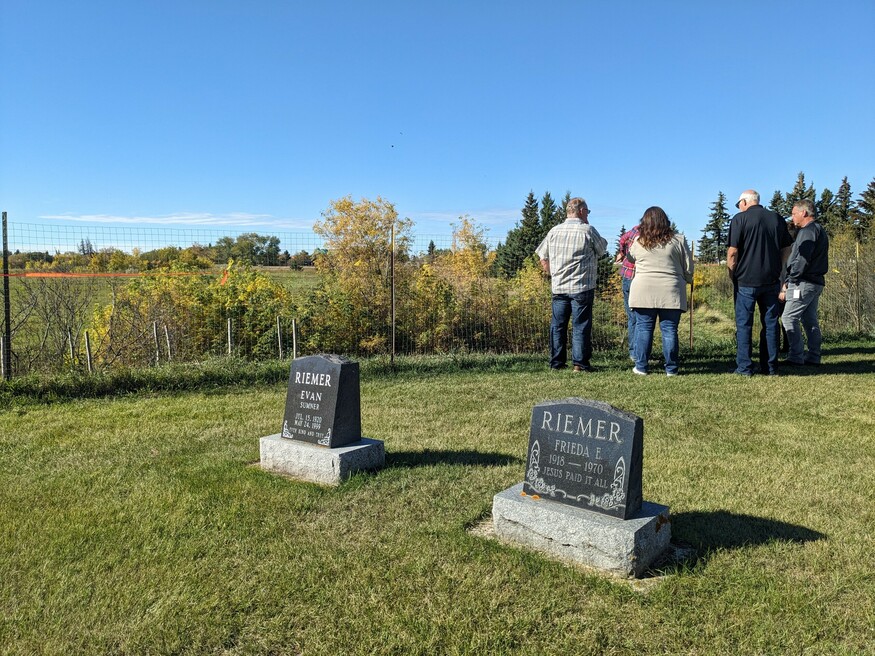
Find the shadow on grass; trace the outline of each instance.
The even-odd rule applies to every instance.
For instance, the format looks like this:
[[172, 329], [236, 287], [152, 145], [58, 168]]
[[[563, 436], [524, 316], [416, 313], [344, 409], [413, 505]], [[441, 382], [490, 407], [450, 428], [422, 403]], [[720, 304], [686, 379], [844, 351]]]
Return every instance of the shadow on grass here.
[[452, 465], [487, 466], [521, 465], [524, 461], [518, 457], [495, 453], [485, 453], [468, 450], [426, 450], [422, 451], [392, 452], [386, 453], [385, 467], [409, 468], [430, 466], [442, 464]]
[[680, 550], [686, 552], [683, 561], [668, 567], [669, 570], [687, 565], [706, 563], [711, 552], [765, 544], [777, 541], [803, 544], [823, 539], [828, 536], [805, 527], [767, 518], [737, 514], [723, 510], [709, 512], [684, 512], [671, 515], [672, 529], [672, 543]]

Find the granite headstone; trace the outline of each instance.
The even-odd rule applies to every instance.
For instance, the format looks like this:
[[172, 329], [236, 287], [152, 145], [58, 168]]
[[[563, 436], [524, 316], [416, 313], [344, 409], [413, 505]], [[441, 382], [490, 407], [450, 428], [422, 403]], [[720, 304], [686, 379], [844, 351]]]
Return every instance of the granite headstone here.
[[622, 519], [628, 519], [641, 509], [642, 501], [643, 419], [602, 402], [577, 398], [539, 403], [533, 408], [525, 479], [523, 489], [525, 494], [551, 500]]
[[361, 440], [361, 418], [359, 364], [337, 355], [316, 355], [295, 359], [291, 366], [283, 425], [281, 434], [283, 438], [301, 441], [331, 448], [340, 447]]

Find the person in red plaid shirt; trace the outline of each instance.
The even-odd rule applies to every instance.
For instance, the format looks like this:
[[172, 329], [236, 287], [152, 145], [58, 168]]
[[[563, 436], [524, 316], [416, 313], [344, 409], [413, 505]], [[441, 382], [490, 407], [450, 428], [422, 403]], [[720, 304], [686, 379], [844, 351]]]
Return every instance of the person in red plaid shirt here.
[[627, 318], [627, 336], [629, 348], [629, 358], [635, 362], [634, 352], [636, 317], [629, 307], [629, 293], [636, 265], [627, 258], [630, 247], [639, 234], [639, 226], [636, 225], [621, 236], [618, 245], [618, 250], [615, 259], [615, 264], [621, 264], [622, 290], [625, 310]]

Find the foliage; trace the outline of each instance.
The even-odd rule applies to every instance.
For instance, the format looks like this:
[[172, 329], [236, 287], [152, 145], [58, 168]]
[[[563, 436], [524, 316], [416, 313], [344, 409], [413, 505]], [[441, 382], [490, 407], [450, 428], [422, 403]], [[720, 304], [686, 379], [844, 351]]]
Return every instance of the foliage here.
[[169, 274], [156, 274], [135, 279], [125, 286], [114, 289], [111, 302], [97, 310], [91, 323], [95, 338], [95, 362], [103, 366], [117, 365], [128, 366], [169, 359], [195, 359], [204, 354], [220, 354], [228, 350], [228, 322], [231, 322], [231, 349], [238, 356], [260, 358], [274, 355], [277, 349], [276, 332], [277, 317], [291, 314], [291, 296], [283, 286], [247, 266], [240, 266], [230, 261], [222, 277], [198, 275], [196, 270], [181, 264], [174, 266]]
[[396, 287], [406, 289], [409, 285], [408, 253], [412, 223], [409, 219], [399, 219], [393, 204], [379, 197], [374, 201], [363, 199], [356, 203], [348, 196], [331, 202], [321, 221], [314, 224], [314, 231], [324, 238], [326, 251], [316, 257], [316, 267], [323, 277], [320, 285], [299, 306], [300, 313], [305, 317], [307, 347], [318, 350], [329, 343], [339, 352], [384, 353], [388, 351], [391, 306], [392, 232], [394, 227], [394, 270]]
[[537, 257], [534, 253], [542, 239], [542, 233], [539, 212], [539, 205], [532, 191], [530, 191], [522, 211], [522, 219], [515, 227], [509, 231], [504, 244], [499, 244], [496, 250], [496, 256], [495, 265], [497, 272], [505, 277], [510, 277], [520, 270], [527, 259]]
[[726, 197], [721, 190], [716, 200], [711, 206], [710, 220], [702, 231], [703, 235], [698, 244], [698, 260], [705, 262], [719, 262], [725, 255], [726, 248], [728, 244], [728, 227], [730, 216], [726, 208]]

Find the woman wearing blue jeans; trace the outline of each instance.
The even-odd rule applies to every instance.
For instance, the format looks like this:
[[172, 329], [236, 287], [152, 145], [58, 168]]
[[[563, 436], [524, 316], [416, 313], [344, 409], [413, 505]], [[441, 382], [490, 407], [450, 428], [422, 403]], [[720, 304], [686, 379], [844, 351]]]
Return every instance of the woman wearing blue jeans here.
[[687, 310], [687, 283], [692, 282], [694, 267], [690, 250], [683, 235], [673, 231], [669, 220], [663, 209], [654, 206], [646, 210], [639, 224], [639, 235], [630, 248], [628, 258], [635, 262], [635, 271], [629, 294], [629, 305], [636, 316], [635, 341], [633, 374], [644, 375], [648, 374], [648, 361], [651, 355], [655, 325], [658, 320], [661, 332], [666, 375], [673, 376], [678, 374], [678, 330], [681, 314]]

